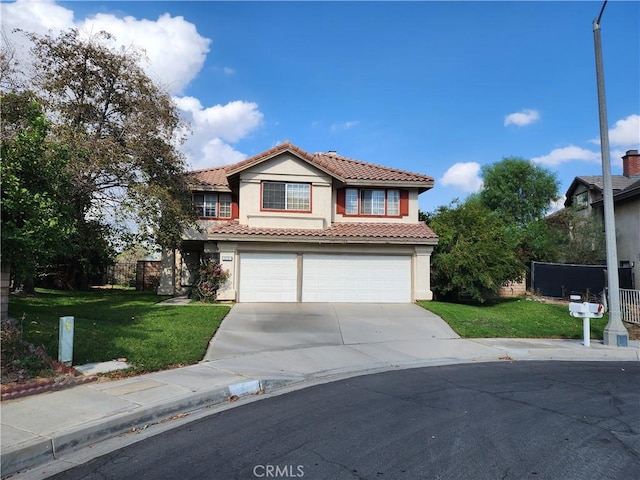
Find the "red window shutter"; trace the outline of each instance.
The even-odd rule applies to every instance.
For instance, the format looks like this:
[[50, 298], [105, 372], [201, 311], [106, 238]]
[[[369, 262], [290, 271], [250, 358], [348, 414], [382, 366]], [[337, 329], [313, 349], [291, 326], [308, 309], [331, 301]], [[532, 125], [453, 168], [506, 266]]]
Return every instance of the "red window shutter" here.
[[403, 216], [408, 216], [409, 214], [409, 196], [408, 191], [404, 190], [400, 190], [400, 215]]
[[345, 188], [341, 188], [336, 190], [336, 213], [339, 214], [345, 214]]
[[231, 213], [231, 218], [234, 219], [238, 219], [239, 217], [239, 208], [238, 201], [237, 197], [233, 196], [232, 198]]

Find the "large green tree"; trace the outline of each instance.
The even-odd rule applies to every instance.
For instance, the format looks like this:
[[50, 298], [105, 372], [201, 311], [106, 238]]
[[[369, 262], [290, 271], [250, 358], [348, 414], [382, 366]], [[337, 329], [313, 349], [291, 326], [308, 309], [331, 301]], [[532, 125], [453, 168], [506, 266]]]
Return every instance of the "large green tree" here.
[[516, 251], [521, 262], [526, 263], [533, 260], [544, 261], [554, 260], [557, 255], [553, 233], [549, 230], [544, 218], [551, 207], [552, 202], [559, 199], [559, 182], [555, 173], [528, 160], [516, 157], [507, 157], [498, 162], [482, 167], [483, 187], [479, 194], [480, 200], [505, 223], [507, 234], [511, 236], [516, 244]]
[[481, 173], [483, 181], [483, 187], [480, 193], [480, 197], [483, 203], [492, 210], [507, 223], [522, 226], [536, 220], [542, 219], [551, 207], [551, 202], [559, 199], [559, 181], [554, 173], [528, 160], [516, 157], [507, 157], [498, 162], [483, 166]]
[[427, 221], [439, 238], [439, 242], [434, 251], [432, 259], [432, 287], [438, 296], [446, 299], [483, 301], [496, 294], [501, 286], [511, 281], [517, 281], [523, 277], [525, 270], [524, 266], [516, 257], [516, 247], [511, 237], [506, 234], [505, 223], [481, 202], [477, 196], [471, 196], [463, 203], [455, 202], [448, 206], [441, 206], [434, 212], [427, 215]]
[[[150, 79], [143, 70], [144, 55], [134, 48], [118, 49], [112, 47], [113, 37], [105, 32], [98, 32], [90, 38], [84, 38], [78, 30], [70, 30], [57, 35], [40, 35], [22, 32], [31, 44], [31, 63], [29, 83], [40, 99], [50, 125], [49, 134], [58, 145], [64, 146], [68, 156], [64, 170], [72, 187], [65, 200], [78, 226], [74, 243], [85, 248], [83, 253], [76, 252], [58, 260], [65, 264], [69, 285], [86, 286], [90, 272], [86, 269], [99, 253], [104, 260], [105, 247], [118, 246], [121, 250], [128, 241], [152, 241], [164, 247], [178, 247], [183, 229], [195, 220], [190, 194], [185, 181], [185, 162], [178, 148], [186, 130], [170, 95]], [[91, 250], [95, 244], [102, 252]]]
[[69, 241], [75, 233], [75, 220], [66, 201], [72, 189], [69, 176], [65, 174], [69, 155], [64, 149], [49, 140], [47, 136], [49, 125], [40, 106], [32, 94], [25, 92], [20, 94], [10, 93], [0, 96], [0, 107], [2, 114], [0, 121], [0, 153], [2, 160], [0, 164], [2, 231], [2, 262], [9, 265], [16, 281], [30, 289], [37, 268], [52, 262], [56, 257], [70, 250]]

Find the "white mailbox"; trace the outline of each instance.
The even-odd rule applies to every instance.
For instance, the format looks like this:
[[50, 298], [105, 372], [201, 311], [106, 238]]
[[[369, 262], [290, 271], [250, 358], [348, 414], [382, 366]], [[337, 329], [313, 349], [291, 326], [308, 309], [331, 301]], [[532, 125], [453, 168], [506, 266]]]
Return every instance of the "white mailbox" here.
[[571, 316], [575, 317], [586, 318], [601, 318], [603, 315], [604, 308], [602, 304], [591, 303], [587, 302], [577, 303], [572, 301], [569, 305], [569, 311]]
[[585, 347], [590, 347], [590, 318], [600, 318], [603, 316], [604, 306], [600, 304], [585, 302], [580, 303], [574, 302], [570, 302], [569, 307], [569, 312], [572, 317], [583, 318], [583, 333], [584, 341], [583, 343]]

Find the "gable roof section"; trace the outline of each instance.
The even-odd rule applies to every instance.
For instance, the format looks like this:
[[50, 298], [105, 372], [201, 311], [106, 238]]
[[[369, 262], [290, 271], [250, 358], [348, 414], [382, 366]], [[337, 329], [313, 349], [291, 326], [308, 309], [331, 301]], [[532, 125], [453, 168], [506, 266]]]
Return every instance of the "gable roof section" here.
[[[573, 202], [573, 195], [579, 184], [583, 184], [590, 190], [595, 190], [599, 193], [601, 193], [604, 187], [603, 182], [603, 176], [576, 176], [570, 186], [567, 190], [565, 204], [566, 207], [571, 206]], [[612, 186], [615, 198], [633, 186], [638, 182], [638, 178], [634, 177], [629, 177], [622, 175], [612, 175]]]
[[281, 241], [285, 242], [298, 241], [302, 242], [343, 243], [348, 239], [351, 243], [385, 243], [402, 244], [406, 243], [415, 244], [436, 245], [438, 237], [425, 223], [408, 224], [398, 223], [335, 223], [329, 227], [322, 229], [299, 229], [265, 228], [251, 227], [234, 222], [212, 226], [208, 230], [208, 238], [214, 240], [260, 240]]
[[311, 164], [314, 164], [313, 156], [305, 151], [294, 145], [287, 142], [276, 146], [266, 151], [260, 153], [247, 159], [232, 165], [227, 166], [228, 175], [233, 175], [273, 158], [287, 151], [295, 155], [299, 158]]
[[240, 162], [222, 167], [194, 171], [188, 173], [190, 182], [196, 187], [201, 187], [207, 189], [218, 189], [229, 188], [228, 178], [252, 167], [286, 152], [291, 153], [306, 162], [321, 170], [347, 185], [362, 185], [395, 184], [399, 186], [412, 186], [424, 191], [433, 187], [434, 183], [433, 177], [398, 169], [373, 164], [340, 156], [335, 152], [311, 154], [290, 143], [284, 143]]
[[352, 184], [376, 182], [411, 182], [422, 183], [429, 188], [433, 187], [434, 179], [428, 176], [403, 170], [381, 166], [348, 158], [341, 156], [334, 152], [327, 153], [317, 153], [313, 155], [314, 163], [325, 167], [336, 175], [344, 179], [346, 184]]

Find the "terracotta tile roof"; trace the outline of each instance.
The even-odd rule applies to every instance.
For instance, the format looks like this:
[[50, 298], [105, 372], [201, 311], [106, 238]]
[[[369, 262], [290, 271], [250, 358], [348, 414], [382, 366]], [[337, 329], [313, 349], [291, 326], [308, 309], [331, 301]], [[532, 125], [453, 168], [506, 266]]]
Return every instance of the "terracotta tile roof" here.
[[200, 186], [221, 187], [228, 187], [227, 172], [225, 167], [219, 167], [215, 168], [212, 168], [188, 172], [187, 177], [189, 182]]
[[370, 182], [374, 183], [385, 182], [404, 182], [413, 183], [424, 189], [431, 188], [434, 182], [433, 177], [404, 170], [377, 165], [341, 156], [334, 152], [311, 154], [290, 143], [284, 143], [252, 157], [232, 165], [189, 172], [189, 176], [194, 184], [215, 187], [228, 187], [227, 177], [244, 170], [286, 151], [291, 151], [310, 163], [348, 184]]
[[386, 181], [415, 182], [423, 182], [432, 183], [434, 178], [429, 176], [393, 168], [385, 167], [341, 156], [334, 152], [327, 153], [317, 153], [313, 155], [314, 163], [323, 166], [328, 170], [347, 180]]
[[409, 224], [405, 223], [335, 223], [329, 227], [322, 229], [261, 228], [251, 227], [234, 222], [223, 224], [214, 225], [207, 230], [209, 239], [240, 238], [247, 240], [255, 237], [265, 241], [266, 237], [289, 241], [293, 240], [328, 241], [342, 241], [346, 239], [368, 241], [386, 241], [390, 243], [418, 243], [433, 244], [437, 238], [436, 234], [424, 223]]

